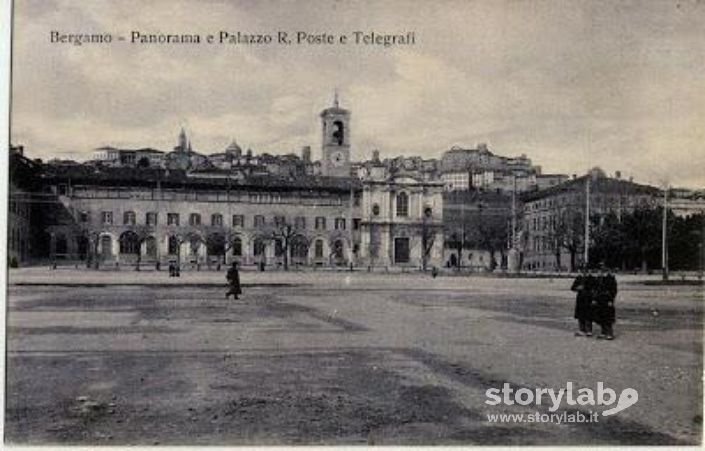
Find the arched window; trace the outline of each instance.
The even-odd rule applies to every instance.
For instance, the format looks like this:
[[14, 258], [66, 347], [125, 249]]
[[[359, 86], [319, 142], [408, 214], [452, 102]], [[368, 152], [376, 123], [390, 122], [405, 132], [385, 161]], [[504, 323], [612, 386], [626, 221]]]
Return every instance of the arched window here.
[[323, 240], [319, 239], [315, 241], [315, 258], [323, 258]]
[[293, 258], [302, 259], [306, 259], [308, 252], [308, 244], [306, 238], [300, 235], [296, 235], [292, 240], [291, 247], [291, 253]]
[[190, 243], [190, 252], [192, 256], [198, 255], [199, 249], [200, 251], [201, 242], [197, 240], [192, 240]]
[[136, 233], [129, 231], [122, 234], [119, 239], [120, 245], [120, 254], [139, 254], [140, 250], [140, 246], [139, 239]]
[[343, 259], [344, 257], [344, 245], [342, 241], [338, 240], [334, 242], [333, 251], [333, 258], [339, 261]]
[[67, 242], [67, 238], [63, 235], [58, 235], [56, 238], [55, 254], [62, 255], [67, 253], [67, 249], [68, 247]]
[[396, 215], [399, 217], [407, 217], [409, 213], [409, 199], [408, 195], [404, 192], [397, 194], [396, 201]]
[[125, 211], [123, 217], [123, 224], [126, 225], [135, 225], [136, 223], [136, 215], [134, 211]]
[[156, 258], [157, 254], [157, 240], [153, 237], [151, 236], [147, 238], [146, 243], [146, 255], [151, 258]]
[[255, 256], [259, 256], [264, 255], [265, 251], [265, 244], [263, 240], [259, 238], [258, 238], [254, 240], [253, 247], [253, 253]]
[[89, 245], [89, 241], [87, 237], [83, 236], [78, 236], [77, 239], [77, 248], [79, 256], [80, 259], [83, 260], [87, 257], [88, 253]]
[[102, 256], [107, 257], [112, 255], [112, 241], [111, 237], [107, 235], [103, 235], [101, 238], [100, 243], [101, 250], [100, 252]]
[[232, 243], [232, 255], [235, 256], [242, 256], [242, 240], [238, 237], [234, 238], [234, 239]]
[[219, 233], [215, 233], [207, 236], [206, 241], [206, 246], [208, 255], [215, 256], [220, 256], [225, 254], [226, 248], [226, 237]]
[[178, 239], [177, 237], [173, 235], [169, 237], [168, 242], [168, 253], [171, 255], [178, 255], [179, 253], [180, 244]]

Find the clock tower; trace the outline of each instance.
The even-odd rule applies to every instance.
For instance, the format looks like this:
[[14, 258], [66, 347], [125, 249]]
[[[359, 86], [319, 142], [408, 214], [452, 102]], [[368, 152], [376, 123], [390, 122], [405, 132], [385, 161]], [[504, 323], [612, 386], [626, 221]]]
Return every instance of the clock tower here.
[[322, 111], [320, 115], [322, 120], [322, 169], [323, 175], [339, 177], [349, 177], [350, 175], [350, 113], [347, 109], [340, 108], [338, 98], [337, 92], [336, 92], [333, 106]]

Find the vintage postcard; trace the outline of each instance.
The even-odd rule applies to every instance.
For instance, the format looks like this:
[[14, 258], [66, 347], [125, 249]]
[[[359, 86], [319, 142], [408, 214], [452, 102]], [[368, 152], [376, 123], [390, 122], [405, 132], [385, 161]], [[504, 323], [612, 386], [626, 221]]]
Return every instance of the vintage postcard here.
[[459, 0], [143, 1], [15, 0], [8, 6], [11, 23], [10, 109], [7, 166], [4, 443], [27, 446], [410, 446], [627, 446], [698, 446], [702, 444], [703, 319], [705, 250], [705, 3], [694, 0]]

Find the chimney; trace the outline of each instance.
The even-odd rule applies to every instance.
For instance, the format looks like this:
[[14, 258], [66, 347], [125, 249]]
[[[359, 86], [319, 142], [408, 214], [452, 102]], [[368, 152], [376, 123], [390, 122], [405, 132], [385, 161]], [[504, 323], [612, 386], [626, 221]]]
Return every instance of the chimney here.
[[311, 146], [304, 146], [302, 149], [302, 160], [308, 164], [311, 160]]
[[572, 178], [574, 181], [577, 177], [577, 174], [572, 174]]
[[380, 161], [379, 154], [379, 150], [375, 150], [377, 149], [373, 150], [373, 155], [372, 159], [374, 162], [378, 162]]
[[620, 178], [621, 180], [621, 171], [616, 171], [615, 174], [615, 178], [619, 180]]

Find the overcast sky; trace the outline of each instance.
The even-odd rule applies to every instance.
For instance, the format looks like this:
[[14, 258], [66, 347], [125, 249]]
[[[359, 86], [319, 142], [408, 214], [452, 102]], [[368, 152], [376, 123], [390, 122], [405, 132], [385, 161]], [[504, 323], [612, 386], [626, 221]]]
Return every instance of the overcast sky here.
[[[497, 154], [510, 156], [526, 154], [547, 173], [582, 173], [596, 164], [612, 174], [616, 169], [638, 181], [704, 188], [705, 182], [705, 3], [691, 0], [591, 1], [330, 1], [81, 1], [15, 0], [14, 25], [12, 143], [25, 144], [29, 157], [88, 159], [92, 149], [100, 146], [173, 148], [181, 125], [186, 128], [195, 150], [208, 154], [222, 151], [232, 139], [256, 152], [288, 153], [309, 144], [320, 157], [320, 111], [331, 104], [334, 90], [338, 88], [342, 105], [352, 111], [353, 160], [369, 158], [373, 149], [379, 149], [382, 156], [413, 155], [436, 158], [453, 145], [472, 147], [483, 141]], [[417, 45], [392, 47], [344, 45], [293, 46], [191, 45], [136, 45], [125, 42], [79, 46], [49, 43], [51, 30], [69, 33], [110, 33], [130, 39], [130, 32], [208, 34], [220, 31], [274, 34], [278, 31], [345, 34], [360, 30], [391, 34], [415, 30]]]

